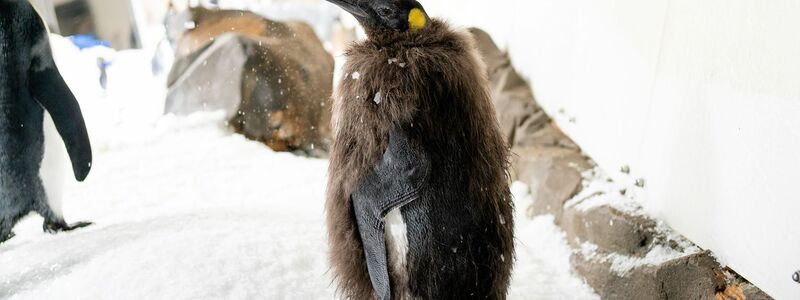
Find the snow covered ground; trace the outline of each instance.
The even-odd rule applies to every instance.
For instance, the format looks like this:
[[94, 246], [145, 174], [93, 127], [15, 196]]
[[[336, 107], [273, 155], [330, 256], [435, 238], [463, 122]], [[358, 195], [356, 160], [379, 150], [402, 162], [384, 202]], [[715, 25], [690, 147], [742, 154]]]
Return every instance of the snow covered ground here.
[[[78, 231], [56, 235], [41, 233], [41, 217], [27, 217], [15, 229], [17, 237], [0, 246], [0, 299], [335, 299], [335, 293], [326, 261], [327, 252], [323, 212], [327, 162], [272, 151], [262, 144], [250, 141], [227, 130], [221, 113], [198, 114], [186, 117], [161, 116], [164, 91], [160, 80], [149, 75], [149, 56], [143, 52], [125, 52], [113, 54], [114, 62], [109, 72], [109, 90], [104, 92], [96, 86], [93, 58], [64, 44], [56, 46], [58, 63], [82, 103], [95, 150], [93, 169], [86, 183], [68, 181], [64, 189], [64, 214], [68, 221], [90, 220], [97, 224]], [[550, 216], [527, 220], [522, 213], [532, 200], [524, 184], [513, 184], [517, 208], [517, 260], [510, 299], [598, 299], [591, 289], [569, 270], [570, 249]]]

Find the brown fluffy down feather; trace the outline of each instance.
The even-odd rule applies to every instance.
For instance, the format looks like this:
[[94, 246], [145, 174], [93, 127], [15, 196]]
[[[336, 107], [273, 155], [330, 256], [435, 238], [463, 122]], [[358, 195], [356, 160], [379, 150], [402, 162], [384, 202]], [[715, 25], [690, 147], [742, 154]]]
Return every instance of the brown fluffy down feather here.
[[[473, 158], [472, 165], [459, 166], [471, 175], [467, 194], [488, 196], [478, 198], [491, 203], [480, 203], [488, 210], [494, 210], [496, 216], [508, 216], [499, 220], [497, 228], [500, 243], [497, 258], [502, 258], [504, 263], [492, 262], [503, 267], [491, 276], [494, 290], [489, 299], [505, 299], [513, 260], [513, 209], [510, 198], [508, 170], [509, 149], [501, 135], [489, 94], [485, 68], [474, 45], [472, 37], [466, 32], [454, 31], [445, 22], [433, 19], [426, 28], [415, 32], [369, 32], [369, 40], [353, 44], [346, 53], [347, 62], [344, 68], [344, 75], [334, 96], [334, 143], [331, 154], [326, 208], [331, 262], [335, 281], [342, 296], [349, 299], [375, 299], [366, 265], [365, 258], [356, 223], [350, 196], [356, 183], [375, 165], [385, 151], [390, 129], [405, 124], [411, 124], [419, 139], [435, 144], [440, 137], [459, 136], [464, 142], [464, 153]], [[382, 97], [380, 105], [373, 102], [374, 96], [380, 90]]]

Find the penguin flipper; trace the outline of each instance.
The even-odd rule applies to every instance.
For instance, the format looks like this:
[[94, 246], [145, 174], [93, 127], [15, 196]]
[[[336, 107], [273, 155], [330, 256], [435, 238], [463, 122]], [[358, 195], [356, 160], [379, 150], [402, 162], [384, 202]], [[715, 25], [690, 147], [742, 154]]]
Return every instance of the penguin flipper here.
[[359, 230], [367, 261], [367, 265], [373, 287], [379, 299], [391, 299], [391, 287], [389, 275], [384, 226], [384, 217], [392, 210], [418, 199], [418, 193], [425, 183], [430, 172], [430, 160], [423, 150], [412, 144], [405, 134], [396, 129], [390, 132], [389, 144], [382, 158], [371, 172], [360, 182], [351, 196]]
[[79, 181], [83, 181], [90, 171], [92, 162], [92, 150], [88, 134], [78, 101], [68, 87], [57, 68], [53, 59], [47, 35], [43, 33], [32, 50], [33, 59], [29, 73], [29, 89], [34, 98], [50, 113], [55, 125], [65, 144], [71, 161], [75, 178]]

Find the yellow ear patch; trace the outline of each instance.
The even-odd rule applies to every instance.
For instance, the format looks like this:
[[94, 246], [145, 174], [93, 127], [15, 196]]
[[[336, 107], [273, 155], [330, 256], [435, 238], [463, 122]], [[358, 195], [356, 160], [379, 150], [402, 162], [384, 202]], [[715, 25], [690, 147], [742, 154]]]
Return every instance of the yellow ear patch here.
[[421, 9], [417, 8], [413, 8], [409, 13], [408, 21], [409, 23], [409, 28], [413, 31], [423, 29], [427, 24], [427, 17], [425, 13]]

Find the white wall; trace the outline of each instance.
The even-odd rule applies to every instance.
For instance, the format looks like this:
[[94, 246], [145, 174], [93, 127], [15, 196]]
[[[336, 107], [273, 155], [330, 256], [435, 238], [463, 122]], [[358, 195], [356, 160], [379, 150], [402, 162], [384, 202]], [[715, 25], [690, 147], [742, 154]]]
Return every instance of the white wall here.
[[493, 0], [421, 0], [430, 15], [445, 16], [460, 25], [483, 27], [509, 48], [517, 66], [530, 78], [538, 99], [572, 137], [608, 171], [618, 171], [623, 164], [631, 166], [633, 175], [614, 174], [618, 180], [646, 179], [641, 201], [670, 225], [704, 248], [713, 250], [722, 261], [777, 299], [800, 299], [800, 285], [792, 281], [792, 273], [800, 269], [800, 79], [800, 0], [645, 0]]

